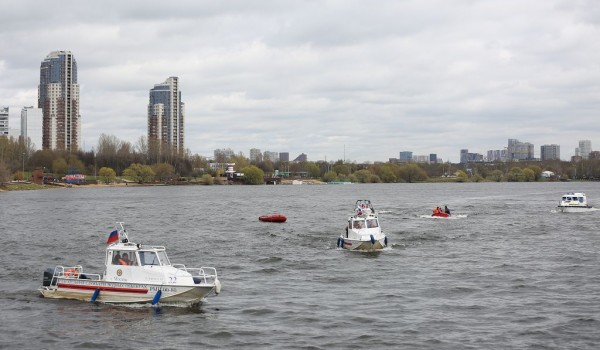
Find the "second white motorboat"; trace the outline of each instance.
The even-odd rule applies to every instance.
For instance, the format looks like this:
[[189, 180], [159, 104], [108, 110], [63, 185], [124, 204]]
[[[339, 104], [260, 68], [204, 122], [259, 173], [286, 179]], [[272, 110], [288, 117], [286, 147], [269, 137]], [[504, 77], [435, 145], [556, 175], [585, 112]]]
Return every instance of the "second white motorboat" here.
[[364, 251], [368, 251], [379, 250], [387, 247], [388, 243], [387, 237], [383, 232], [380, 226], [378, 217], [375, 212], [370, 200], [357, 200], [354, 214], [348, 218], [348, 223], [344, 231], [337, 240], [337, 247], [349, 250]]

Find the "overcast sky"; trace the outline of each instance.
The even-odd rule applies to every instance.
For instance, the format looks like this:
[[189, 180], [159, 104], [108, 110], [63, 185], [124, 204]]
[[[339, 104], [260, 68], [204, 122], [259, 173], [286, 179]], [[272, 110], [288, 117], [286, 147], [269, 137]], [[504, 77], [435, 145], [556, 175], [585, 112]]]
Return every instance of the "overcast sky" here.
[[600, 0], [456, 0], [208, 1], [77, 1], [0, 0], [0, 105], [11, 106], [11, 128], [20, 129], [19, 117], [22, 106], [36, 105], [40, 63], [53, 50], [71, 50], [78, 64], [83, 142], [86, 151], [96, 147], [99, 134], [106, 133], [133, 144], [147, 132], [147, 107], [150, 88], [172, 76], [179, 77], [182, 100], [186, 104], [185, 145], [191, 152], [210, 157], [216, 148], [230, 148], [247, 156], [251, 147], [264, 151], [289, 152], [291, 159], [304, 152], [310, 161], [323, 160], [383, 161], [399, 157], [399, 151], [412, 151], [415, 156], [435, 153], [445, 161], [458, 162], [460, 148], [485, 155], [488, 150], [505, 148], [509, 137], [534, 144], [537, 158], [542, 144], [560, 144], [562, 160], [571, 158], [579, 140], [591, 139], [593, 151], [600, 148]]

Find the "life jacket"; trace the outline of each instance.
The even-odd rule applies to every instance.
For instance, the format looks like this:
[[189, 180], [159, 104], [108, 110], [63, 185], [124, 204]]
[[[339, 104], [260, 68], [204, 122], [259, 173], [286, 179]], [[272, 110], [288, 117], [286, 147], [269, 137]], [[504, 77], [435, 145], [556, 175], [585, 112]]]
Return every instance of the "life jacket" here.
[[129, 265], [129, 263], [121, 258], [120, 260], [119, 258], [119, 263], [122, 265]]

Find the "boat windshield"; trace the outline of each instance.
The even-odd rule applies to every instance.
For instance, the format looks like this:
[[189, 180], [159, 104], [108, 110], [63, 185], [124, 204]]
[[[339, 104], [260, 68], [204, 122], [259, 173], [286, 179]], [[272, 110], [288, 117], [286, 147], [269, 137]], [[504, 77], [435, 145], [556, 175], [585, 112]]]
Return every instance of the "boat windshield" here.
[[152, 251], [141, 251], [139, 252], [140, 262], [142, 266], [151, 265], [160, 265], [160, 262], [156, 252]]
[[364, 220], [355, 220], [353, 223], [353, 228], [356, 229], [361, 229], [365, 227], [365, 225]]
[[160, 260], [161, 261], [161, 265], [165, 266], [166, 265], [171, 265], [169, 260], [165, 251], [163, 250], [164, 251], [159, 251], [157, 252]]
[[374, 228], [378, 227], [378, 224], [376, 219], [368, 219], [367, 222], [367, 228]]

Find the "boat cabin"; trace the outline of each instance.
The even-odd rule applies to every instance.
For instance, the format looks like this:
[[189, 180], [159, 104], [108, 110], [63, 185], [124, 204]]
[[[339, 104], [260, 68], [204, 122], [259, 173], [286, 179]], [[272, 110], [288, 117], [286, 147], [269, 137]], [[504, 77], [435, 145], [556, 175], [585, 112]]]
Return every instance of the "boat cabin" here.
[[131, 244], [133, 245], [117, 245], [107, 249], [106, 262], [106, 266], [113, 265], [142, 266], [150, 265], [161, 266], [166, 266], [171, 265], [166, 253], [164, 246], [155, 246], [145, 247]]
[[105, 275], [107, 280], [129, 282], [146, 282], [162, 280], [166, 273], [173, 272], [177, 269], [171, 263], [168, 257], [164, 246], [148, 246], [127, 242], [121, 242], [107, 247], [106, 251], [105, 266], [106, 266]]
[[584, 193], [568, 193], [564, 195], [563, 194], [561, 201], [564, 205], [586, 205], [587, 201], [586, 202], [586, 197]]

